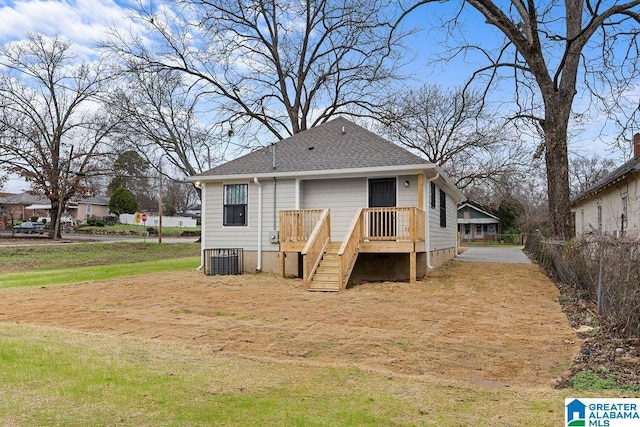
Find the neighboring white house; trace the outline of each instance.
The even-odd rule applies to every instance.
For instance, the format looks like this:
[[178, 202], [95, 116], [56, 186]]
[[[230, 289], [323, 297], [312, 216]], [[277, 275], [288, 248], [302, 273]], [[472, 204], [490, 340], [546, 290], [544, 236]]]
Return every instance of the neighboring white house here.
[[575, 217], [575, 232], [577, 236], [587, 233], [601, 233], [617, 237], [624, 234], [636, 237], [640, 235], [640, 134], [634, 134], [634, 157], [609, 174], [583, 193], [577, 196], [571, 206], [571, 210]]
[[343, 118], [338, 118], [189, 178], [202, 189], [202, 263], [206, 271], [214, 260], [207, 251], [243, 248], [242, 267], [245, 271], [261, 270], [302, 277], [309, 290], [342, 290], [350, 280], [412, 280], [455, 256], [457, 249], [457, 206], [465, 197], [439, 167]]

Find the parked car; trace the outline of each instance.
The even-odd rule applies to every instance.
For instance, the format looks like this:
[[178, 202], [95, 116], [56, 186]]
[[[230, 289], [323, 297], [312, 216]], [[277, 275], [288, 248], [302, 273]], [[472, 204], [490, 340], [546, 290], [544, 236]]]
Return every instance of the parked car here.
[[15, 232], [27, 234], [33, 234], [37, 233], [40, 234], [44, 234], [45, 230], [45, 225], [41, 223], [33, 222], [24, 222], [13, 227]]

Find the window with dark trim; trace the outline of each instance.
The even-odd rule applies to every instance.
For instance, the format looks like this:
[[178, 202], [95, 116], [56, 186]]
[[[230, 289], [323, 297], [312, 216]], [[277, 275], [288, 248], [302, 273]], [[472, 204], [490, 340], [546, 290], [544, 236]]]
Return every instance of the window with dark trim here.
[[597, 207], [597, 221], [598, 231], [601, 232], [602, 232], [602, 207], [603, 206], [599, 205]]
[[248, 184], [230, 184], [228, 185], [224, 185], [224, 202], [223, 225], [228, 226], [247, 226], [247, 202]]
[[446, 193], [441, 189], [439, 190], [440, 200], [440, 225], [441, 227], [445, 227], [447, 226], [446, 219]]
[[431, 208], [435, 209], [436, 205], [436, 186], [434, 182], [431, 182], [430, 185], [430, 202]]

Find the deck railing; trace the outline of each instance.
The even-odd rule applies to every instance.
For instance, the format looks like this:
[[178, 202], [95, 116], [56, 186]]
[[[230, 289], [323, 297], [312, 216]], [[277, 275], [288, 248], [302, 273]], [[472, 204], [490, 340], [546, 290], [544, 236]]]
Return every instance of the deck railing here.
[[[389, 207], [387, 208], [362, 208], [355, 214], [349, 229], [338, 251], [339, 285], [340, 289], [344, 289], [355, 264], [362, 242], [395, 242], [406, 245], [406, 242], [425, 242], [425, 211], [414, 207]], [[331, 231], [329, 210], [312, 209], [314, 210], [288, 210], [280, 212], [280, 243], [304, 244], [301, 254], [303, 259], [303, 286], [308, 287], [311, 279], [315, 273], [330, 241]], [[415, 255], [415, 245], [411, 245], [410, 251]], [[393, 243], [385, 243], [391, 250]], [[282, 269], [284, 275], [284, 263]]]
[[320, 262], [330, 240], [330, 224], [329, 209], [324, 209], [322, 213], [313, 229], [301, 254], [303, 258], [303, 283], [307, 288], [311, 278], [315, 272]]
[[367, 208], [363, 209], [361, 214], [363, 223], [363, 240], [374, 241], [424, 241], [425, 235], [425, 211], [414, 207], [381, 207], [379, 208]]
[[324, 211], [321, 209], [310, 209], [308, 210], [286, 210], [280, 211], [279, 221], [280, 227], [280, 241], [285, 242], [306, 242], [309, 238]]
[[340, 285], [341, 290], [345, 288], [349, 277], [354, 266], [358, 253], [359, 242], [363, 240], [363, 218], [362, 209], [360, 209], [353, 219], [349, 229], [341, 246], [338, 252], [338, 258]]

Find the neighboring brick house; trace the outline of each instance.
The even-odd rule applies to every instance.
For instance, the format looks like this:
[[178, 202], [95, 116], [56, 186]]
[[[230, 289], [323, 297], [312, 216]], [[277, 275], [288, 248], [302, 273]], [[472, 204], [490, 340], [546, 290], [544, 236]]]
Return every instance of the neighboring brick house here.
[[48, 210], [37, 207], [49, 203], [48, 201], [28, 193], [21, 193], [17, 194], [11, 193], [0, 193], [0, 219], [0, 227], [5, 228], [9, 225], [11, 221], [25, 221], [34, 216], [48, 216]]

